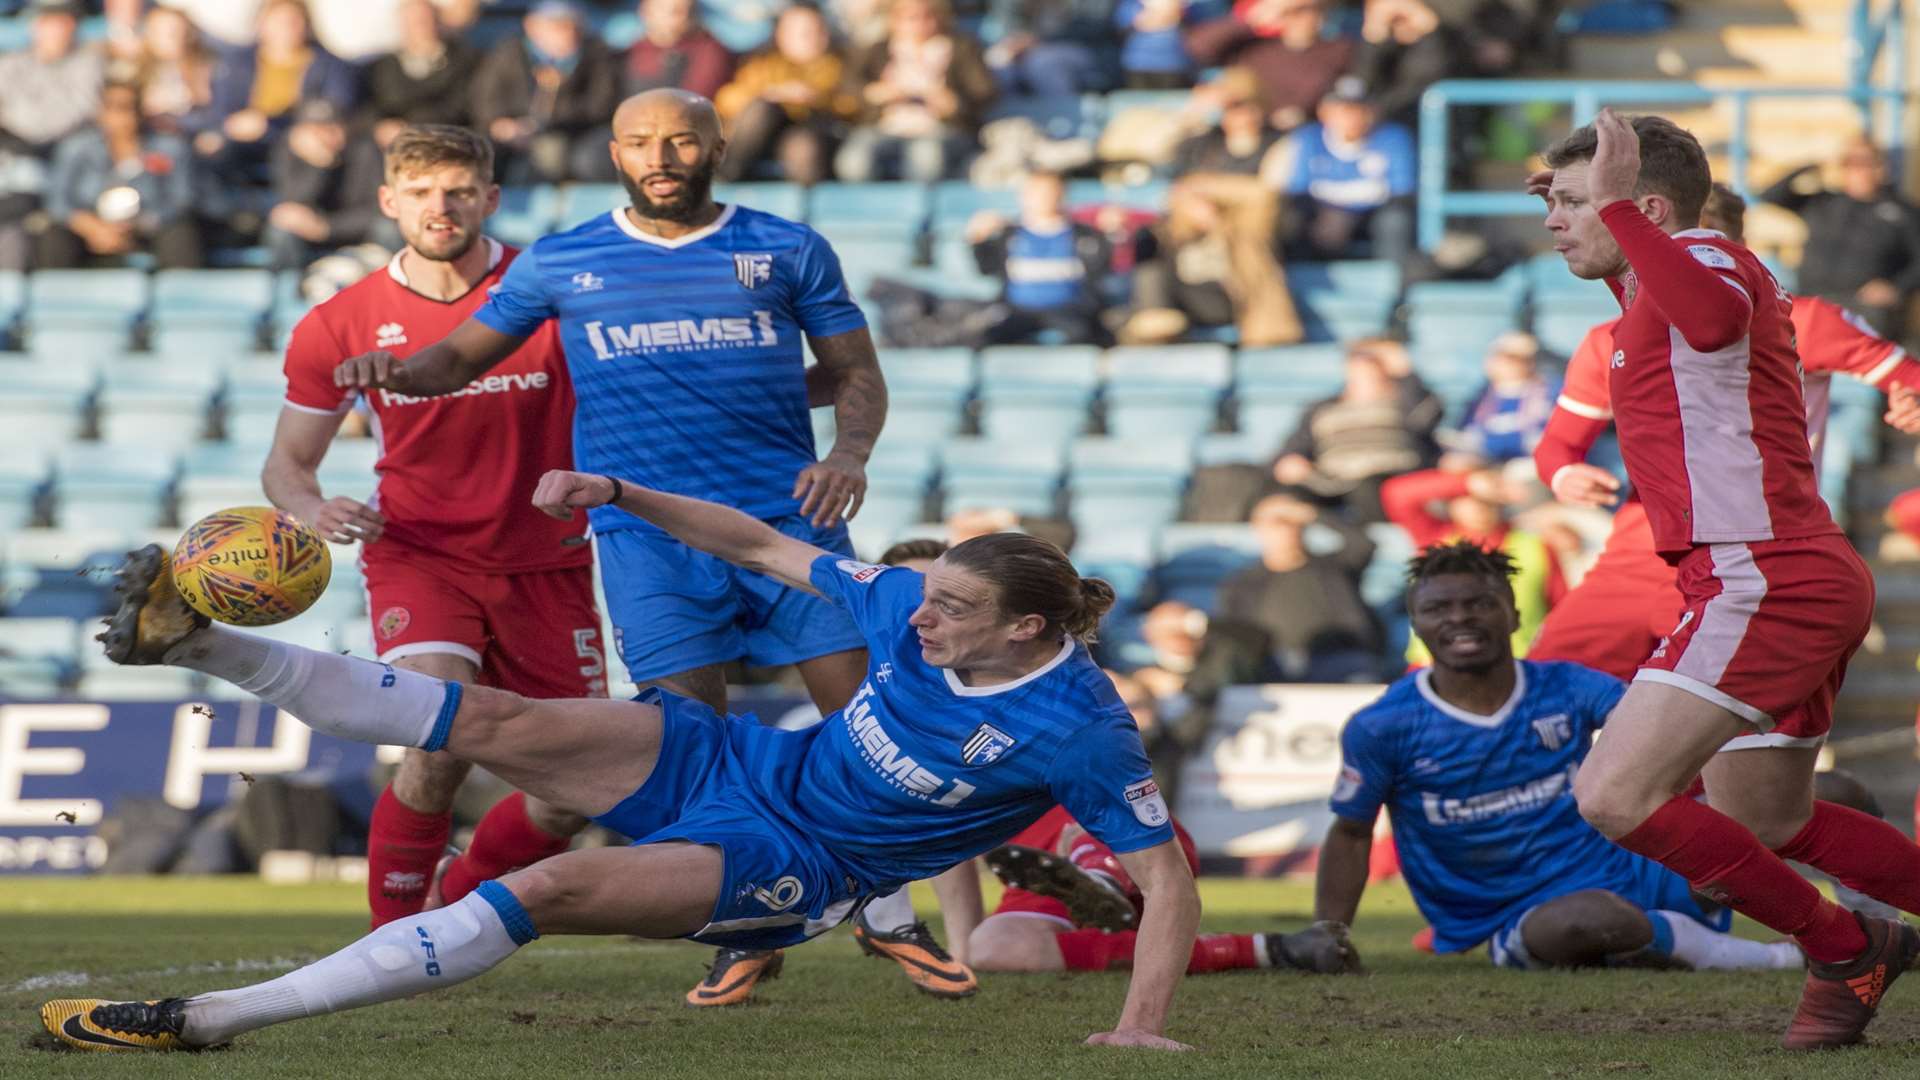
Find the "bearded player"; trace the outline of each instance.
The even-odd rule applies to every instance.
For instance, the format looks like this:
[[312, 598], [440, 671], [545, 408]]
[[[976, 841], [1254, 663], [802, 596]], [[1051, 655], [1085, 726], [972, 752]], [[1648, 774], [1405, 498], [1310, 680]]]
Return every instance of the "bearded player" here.
[[[1675, 567], [1684, 609], [1679, 624], [1648, 657], [1573, 784], [1583, 817], [1618, 845], [1667, 865], [1707, 896], [1797, 940], [1810, 962], [1801, 1001], [1782, 1042], [1792, 1050], [1857, 1043], [1890, 985], [1920, 954], [1920, 933], [1900, 922], [1859, 916], [1831, 902], [1783, 861], [1791, 857], [1904, 911], [1920, 910], [1920, 849], [1886, 822], [1812, 797], [1814, 765], [1848, 661], [1868, 630], [1874, 581], [1818, 497], [1790, 319], [1791, 301], [1747, 248], [1696, 225], [1712, 184], [1705, 153], [1691, 134], [1658, 117], [1625, 120], [1604, 109], [1598, 118], [1546, 151], [1547, 171], [1528, 180], [1547, 189], [1547, 228], [1575, 276], [1606, 280], [1622, 304], [1609, 371], [1610, 398], [1628, 476], [1645, 505], [1657, 553]], [[1775, 736], [1772, 744], [1720, 755], [1730, 739], [1755, 734]], [[1705, 781], [1706, 803], [1682, 795], [1697, 775]]]
[[[473, 315], [402, 363], [387, 350], [354, 357], [335, 372], [341, 386], [423, 396], [451, 393], [485, 375], [550, 322], [557, 325], [577, 398], [573, 444], [582, 468], [636, 479], [652, 488], [732, 506], [798, 540], [851, 557], [845, 518], [857, 511], [866, 485], [864, 467], [885, 418], [886, 391], [864, 317], [847, 292], [837, 259], [825, 240], [804, 225], [712, 199], [711, 180], [726, 148], [710, 101], [681, 90], [655, 90], [627, 99], [614, 114], [611, 150], [631, 203], [541, 240], [520, 257]], [[850, 617], [821, 598], [697, 551], [632, 515], [608, 505], [590, 513], [619, 652], [631, 676], [726, 710], [725, 664], [796, 665], [823, 716], [848, 703], [866, 669], [864, 642]], [[918, 988], [938, 996], [965, 996], [976, 988], [972, 973], [941, 950], [901, 893], [869, 904], [855, 930], [866, 948], [896, 960]], [[721, 949], [706, 978], [686, 996], [690, 1005], [738, 1004], [780, 969], [780, 953]], [[837, 441], [823, 460], [816, 454], [808, 406], [829, 403], [836, 409]], [[803, 336], [819, 363], [804, 368]]]
[[[574, 402], [557, 334], [550, 325], [534, 333], [485, 378], [441, 399], [335, 386], [331, 372], [342, 359], [373, 346], [404, 356], [469, 318], [507, 271], [517, 253], [482, 234], [485, 219], [498, 205], [490, 143], [460, 127], [423, 125], [404, 130], [388, 148], [380, 206], [398, 224], [407, 244], [385, 267], [310, 311], [295, 328], [286, 353], [287, 398], [261, 478], [269, 499], [337, 543], [360, 542], [379, 659], [435, 678], [484, 685], [543, 699], [605, 696], [606, 683], [591, 567], [582, 524], [541, 515], [523, 496], [548, 468], [570, 466], [569, 433]], [[408, 748], [370, 823], [368, 896], [374, 927], [421, 910], [449, 837], [453, 799], [471, 766], [448, 755]], [[484, 815], [467, 851], [443, 867], [436, 902], [454, 902], [483, 881], [564, 851], [586, 820], [515, 793]], [[371, 505], [324, 492], [316, 473], [355, 398], [364, 398], [380, 440], [379, 485]]]

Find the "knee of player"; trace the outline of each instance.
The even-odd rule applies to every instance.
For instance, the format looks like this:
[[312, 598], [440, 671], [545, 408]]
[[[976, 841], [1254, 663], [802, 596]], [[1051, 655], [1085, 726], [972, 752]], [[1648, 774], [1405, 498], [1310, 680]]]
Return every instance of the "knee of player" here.
[[1589, 963], [1644, 946], [1650, 936], [1645, 913], [1622, 897], [1606, 890], [1588, 890], [1551, 900], [1528, 915], [1524, 932], [1529, 951], [1539, 960], [1549, 963], [1575, 965]]
[[558, 913], [577, 907], [582, 898], [584, 883], [572, 880], [566, 875], [554, 873], [548, 862], [541, 862], [512, 872], [499, 879], [526, 911], [536, 930]]
[[1617, 839], [1634, 830], [1650, 813], [1639, 794], [1618, 783], [1608, 783], [1584, 770], [1575, 780], [1573, 793], [1582, 817], [1599, 832], [1611, 839]]

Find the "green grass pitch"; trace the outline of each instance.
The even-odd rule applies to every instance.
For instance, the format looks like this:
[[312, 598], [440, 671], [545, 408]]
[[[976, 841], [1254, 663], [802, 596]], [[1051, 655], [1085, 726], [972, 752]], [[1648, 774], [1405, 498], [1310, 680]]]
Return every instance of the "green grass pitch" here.
[[[1407, 941], [1421, 923], [1402, 888], [1371, 890], [1356, 935], [1372, 974], [1334, 978], [1253, 972], [1188, 979], [1176, 1002], [1171, 1035], [1202, 1048], [1192, 1056], [1082, 1048], [1078, 1041], [1116, 1019], [1125, 976], [987, 976], [976, 999], [951, 1003], [920, 997], [889, 964], [861, 956], [843, 929], [788, 954], [787, 972], [744, 1008], [704, 1011], [683, 1008], [680, 995], [701, 975], [706, 951], [690, 944], [578, 938], [539, 941], [493, 973], [439, 995], [253, 1032], [227, 1051], [176, 1055], [86, 1055], [48, 1049], [34, 1009], [47, 997], [172, 995], [259, 981], [329, 951], [365, 929], [363, 899], [356, 886], [270, 887], [248, 879], [5, 879], [0, 900], [0, 1078], [420, 1078], [551, 1077], [736, 1078], [1068, 1078], [1243, 1077], [1384, 1078], [1735, 1077], [1749, 1079], [1920, 1077], [1920, 985], [1896, 987], [1867, 1047], [1804, 1057], [1775, 1048], [1799, 984], [1794, 973], [1669, 973], [1606, 971], [1530, 975], [1490, 970], [1483, 953], [1437, 960], [1414, 952]], [[1310, 889], [1300, 883], [1204, 881], [1208, 930], [1297, 929], [1310, 909]]]

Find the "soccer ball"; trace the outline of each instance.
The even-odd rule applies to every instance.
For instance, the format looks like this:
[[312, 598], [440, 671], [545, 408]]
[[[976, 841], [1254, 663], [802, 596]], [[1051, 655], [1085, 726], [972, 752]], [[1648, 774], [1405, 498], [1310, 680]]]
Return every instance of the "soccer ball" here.
[[331, 557], [326, 543], [317, 532], [288, 514], [270, 507], [239, 507], [212, 513], [190, 526], [173, 549], [172, 572], [176, 587], [191, 608], [220, 622], [242, 626], [263, 626], [284, 622], [309, 608], [326, 589], [331, 574]]

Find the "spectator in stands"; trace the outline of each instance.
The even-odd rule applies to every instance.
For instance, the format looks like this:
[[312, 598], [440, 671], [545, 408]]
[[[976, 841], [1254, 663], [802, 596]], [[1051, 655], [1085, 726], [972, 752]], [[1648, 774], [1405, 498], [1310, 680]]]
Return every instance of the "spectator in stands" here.
[[144, 19], [147, 13], [147, 0], [103, 0], [101, 7], [103, 28], [102, 45], [111, 77], [118, 81], [129, 80], [144, 51]]
[[399, 7], [407, 0], [353, 0], [349, 3], [341, 3], [336, 0], [308, 0], [314, 38], [332, 54], [359, 68], [399, 49], [402, 42], [402, 28], [399, 18]]
[[780, 11], [769, 47], [743, 61], [731, 81], [714, 96], [716, 108], [729, 127], [726, 153], [717, 173], [722, 181], [748, 180], [763, 161], [775, 160], [786, 180], [808, 186], [828, 178], [833, 150], [848, 124], [860, 114], [860, 99], [846, 87], [846, 62], [834, 47], [824, 15], [813, 5], [799, 2]]
[[133, 252], [147, 251], [161, 268], [197, 268], [203, 264], [202, 240], [194, 202], [194, 160], [189, 146], [179, 134], [151, 130], [144, 122], [137, 87], [118, 82], [104, 87], [95, 124], [67, 137], [56, 150], [48, 178], [44, 201], [49, 223], [38, 239], [38, 265], [47, 268], [71, 268], [92, 265], [119, 265]]
[[211, 106], [214, 57], [185, 13], [170, 7], [157, 7], [148, 12], [142, 28], [141, 51], [133, 65], [133, 80], [140, 90], [141, 103], [149, 125], [158, 130], [181, 133], [191, 127], [189, 118]]
[[[1220, 587], [1215, 618], [1256, 626], [1266, 633], [1275, 662], [1286, 681], [1317, 682], [1371, 681], [1380, 678], [1385, 635], [1380, 622], [1361, 597], [1358, 584], [1376, 549], [1362, 529], [1321, 515], [1317, 508], [1289, 494], [1273, 494], [1258, 501], [1249, 520], [1262, 548], [1259, 562], [1230, 576]], [[1341, 541], [1339, 549], [1331, 554], [1312, 554], [1305, 543], [1304, 531], [1316, 522], [1333, 531]]]
[[1002, 94], [1011, 97], [1067, 99], [1109, 88], [1113, 79], [1102, 50], [1111, 41], [1110, 20], [1103, 9], [1100, 17], [1092, 17], [1084, 5], [1071, 0], [1002, 0], [989, 6], [998, 12], [1001, 35], [989, 45], [984, 57], [998, 79]]
[[1276, 156], [1271, 181], [1287, 198], [1285, 247], [1289, 258], [1311, 261], [1369, 257], [1401, 263], [1413, 250], [1414, 224], [1413, 203], [1417, 180], [1417, 153], [1411, 132], [1396, 123], [1377, 123], [1378, 109], [1368, 96], [1366, 85], [1357, 76], [1342, 76], [1317, 106], [1317, 120], [1293, 131]]
[[694, 0], [640, 0], [639, 13], [643, 29], [642, 36], [631, 45], [625, 57], [624, 92], [629, 95], [652, 89], [667, 87], [685, 89], [712, 99], [734, 74], [734, 56], [701, 25]]
[[0, 131], [0, 270], [18, 271], [27, 269], [31, 263], [32, 240], [28, 233], [28, 225], [38, 214], [45, 183], [46, 163]]
[[1256, 177], [1275, 154], [1279, 135], [1269, 124], [1257, 79], [1247, 69], [1235, 68], [1223, 74], [1207, 92], [1222, 105], [1217, 126], [1183, 143], [1176, 153], [1176, 179], [1169, 192], [1167, 218], [1142, 247], [1134, 279], [1133, 311], [1119, 333], [1123, 343], [1144, 345], [1176, 341], [1192, 326], [1236, 325], [1241, 346], [1289, 345], [1304, 336], [1276, 254], [1280, 205], [1274, 192]]
[[273, 147], [291, 126], [297, 105], [324, 100], [341, 116], [353, 108], [358, 95], [358, 73], [352, 66], [335, 57], [313, 41], [306, 6], [299, 0], [268, 0], [259, 10], [255, 45], [226, 51], [215, 68], [211, 85], [211, 102], [203, 118], [196, 118], [195, 150], [211, 158], [218, 174], [226, 178], [266, 163]]
[[474, 79], [472, 113], [475, 124], [486, 129], [501, 155], [503, 182], [517, 183], [575, 180], [612, 181], [616, 174], [607, 150], [611, 116], [621, 97], [617, 57], [597, 38], [584, 34], [579, 9], [565, 0], [541, 0], [523, 19], [523, 36], [504, 40], [485, 59]]
[[1350, 67], [1353, 45], [1344, 38], [1325, 36], [1328, 0], [1238, 0], [1232, 15], [1196, 26], [1185, 36], [1189, 52], [1201, 66], [1245, 65], [1257, 76], [1276, 127], [1286, 131], [1306, 121], [1313, 109], [1338, 76]]
[[989, 344], [1035, 343], [1049, 330], [1059, 343], [1109, 345], [1112, 337], [1102, 321], [1102, 283], [1111, 261], [1111, 247], [1099, 229], [1070, 220], [1065, 207], [1066, 180], [1057, 174], [1034, 170], [1022, 182], [1018, 220], [1009, 221], [994, 211], [981, 211], [968, 222], [966, 235], [981, 273], [1001, 280], [1003, 300], [1012, 311], [989, 332]]
[[1459, 32], [1447, 25], [1424, 0], [1365, 0], [1359, 43], [1356, 47], [1352, 70], [1374, 89], [1374, 102], [1382, 119], [1412, 127], [1417, 123], [1419, 97], [1430, 84], [1446, 77], [1471, 74], [1468, 47]]
[[1197, 665], [1208, 630], [1207, 614], [1181, 601], [1169, 600], [1157, 604], [1149, 610], [1141, 625], [1141, 635], [1145, 644], [1144, 662], [1129, 673], [1157, 699], [1165, 700], [1183, 693], [1188, 679]]
[[1346, 383], [1340, 394], [1312, 405], [1288, 440], [1274, 466], [1275, 480], [1322, 503], [1343, 506], [1350, 519], [1360, 523], [1381, 521], [1380, 486], [1388, 477], [1432, 466], [1438, 454], [1433, 437], [1442, 415], [1442, 404], [1416, 375], [1404, 345], [1382, 337], [1355, 341], [1346, 349]]
[[272, 164], [273, 188], [276, 201], [269, 212], [264, 237], [275, 269], [302, 269], [324, 250], [370, 241], [396, 251], [400, 242], [389, 221], [378, 211], [377, 192], [384, 179], [381, 153], [368, 136], [353, 137], [343, 117], [329, 101], [303, 102], [285, 140], [275, 147]]
[[836, 172], [843, 181], [899, 179], [930, 183], [945, 178], [975, 145], [980, 118], [996, 92], [993, 75], [985, 63], [978, 42], [953, 26], [948, 0], [894, 0], [888, 14], [888, 37], [863, 51], [852, 65], [852, 76], [863, 103], [863, 117], [835, 156]]
[[1193, 85], [1196, 65], [1187, 48], [1184, 30], [1216, 16], [1214, 5], [1207, 0], [1121, 0], [1114, 8], [1113, 23], [1122, 40], [1119, 61], [1126, 87], [1132, 89], [1178, 89]]
[[[1530, 461], [1520, 460], [1509, 470], [1482, 467], [1422, 470], [1389, 479], [1381, 489], [1381, 501], [1387, 518], [1405, 530], [1417, 548], [1463, 539], [1506, 551], [1518, 567], [1512, 583], [1520, 622], [1512, 638], [1515, 654], [1523, 656], [1549, 610], [1569, 588], [1555, 546], [1535, 532], [1515, 527], [1508, 514], [1534, 500], [1536, 486]], [[1407, 659], [1414, 664], [1430, 663], [1430, 655], [1418, 638], [1409, 641]]]
[[467, 125], [471, 114], [467, 87], [479, 60], [476, 51], [461, 38], [444, 32], [436, 6], [427, 0], [403, 0], [395, 14], [401, 34], [398, 49], [374, 61], [368, 68], [366, 116], [371, 122], [376, 144], [383, 148], [405, 127], [412, 124]]
[[81, 5], [57, 0], [37, 0], [30, 6], [29, 47], [0, 57], [0, 130], [13, 150], [47, 158], [55, 144], [94, 118], [105, 69], [101, 51], [76, 43]]
[[1890, 185], [1884, 155], [1871, 140], [1862, 135], [1848, 143], [1840, 159], [1840, 185], [1837, 191], [1810, 186], [1820, 166], [1812, 163], [1797, 169], [1760, 194], [1760, 198], [1802, 216], [1808, 233], [1801, 261], [1797, 291], [1839, 303], [1864, 317], [1881, 336], [1901, 340], [1907, 331], [1905, 307], [1920, 287], [1920, 210]]
[[1462, 428], [1447, 442], [1450, 450], [1493, 464], [1530, 457], [1543, 432], [1554, 407], [1558, 391], [1557, 383], [1539, 370], [1539, 343], [1531, 334], [1513, 330], [1493, 340], [1484, 362], [1487, 381], [1466, 410]]

